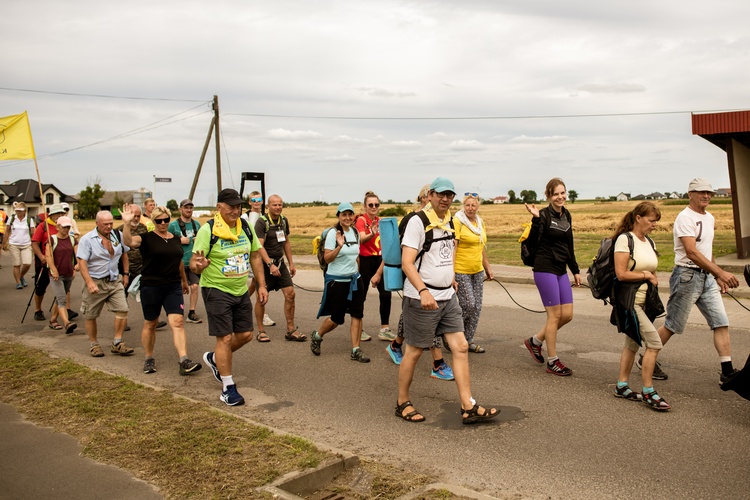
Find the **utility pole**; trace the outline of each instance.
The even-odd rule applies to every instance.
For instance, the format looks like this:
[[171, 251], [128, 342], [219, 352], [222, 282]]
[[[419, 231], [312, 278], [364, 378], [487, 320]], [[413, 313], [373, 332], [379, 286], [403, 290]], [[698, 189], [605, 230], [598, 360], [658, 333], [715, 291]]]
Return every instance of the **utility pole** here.
[[218, 96], [214, 95], [213, 98], [212, 108], [214, 112], [209, 128], [208, 132], [190, 191], [189, 198], [193, 200], [204, 161], [211, 140], [212, 132], [215, 138], [216, 158], [217, 193], [221, 191], [222, 187], [221, 174], [220, 139], [219, 135], [220, 131], [219, 126], [219, 111]]

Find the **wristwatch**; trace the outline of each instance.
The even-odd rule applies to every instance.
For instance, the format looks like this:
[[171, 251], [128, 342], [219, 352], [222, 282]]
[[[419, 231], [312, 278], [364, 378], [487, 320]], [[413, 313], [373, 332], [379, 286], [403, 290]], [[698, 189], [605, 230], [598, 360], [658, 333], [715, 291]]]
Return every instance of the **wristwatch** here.
[[273, 261], [272, 260], [270, 261], [266, 264], [269, 268], [270, 270], [270, 268], [273, 264]]

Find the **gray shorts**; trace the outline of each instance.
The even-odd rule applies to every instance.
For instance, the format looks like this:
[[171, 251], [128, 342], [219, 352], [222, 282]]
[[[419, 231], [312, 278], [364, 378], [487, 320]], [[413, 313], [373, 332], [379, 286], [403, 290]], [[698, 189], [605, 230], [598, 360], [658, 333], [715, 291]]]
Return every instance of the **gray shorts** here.
[[200, 280], [200, 276], [194, 273], [190, 270], [189, 266], [185, 265], [184, 269], [188, 283], [188, 285], [190, 285], [199, 284]]
[[438, 301], [438, 310], [423, 310], [421, 306], [421, 300], [405, 297], [402, 303], [402, 311], [404, 327], [404, 341], [409, 345], [420, 348], [432, 347], [436, 337], [449, 333], [463, 332], [463, 322], [462, 311], [455, 293], [449, 300]]

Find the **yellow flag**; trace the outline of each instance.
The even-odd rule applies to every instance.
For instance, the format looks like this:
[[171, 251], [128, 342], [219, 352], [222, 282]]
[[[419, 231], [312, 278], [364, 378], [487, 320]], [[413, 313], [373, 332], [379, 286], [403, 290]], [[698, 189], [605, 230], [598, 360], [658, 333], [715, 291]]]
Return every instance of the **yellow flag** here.
[[35, 153], [28, 119], [27, 112], [24, 113], [0, 118], [0, 160], [14, 160], [35, 159]]

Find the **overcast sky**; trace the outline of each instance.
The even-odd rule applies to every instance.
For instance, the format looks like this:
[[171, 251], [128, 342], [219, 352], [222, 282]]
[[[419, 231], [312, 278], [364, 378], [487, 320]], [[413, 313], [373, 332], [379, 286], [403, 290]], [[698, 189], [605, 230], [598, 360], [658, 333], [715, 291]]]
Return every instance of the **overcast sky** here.
[[[485, 198], [533, 188], [541, 196], [549, 178], [560, 175], [584, 199], [621, 192], [686, 191], [690, 178], [703, 175], [716, 187], [729, 187], [725, 152], [691, 133], [690, 112], [749, 108], [750, 40], [747, 27], [750, 3], [734, 0], [596, 2], [592, 0], [330, 1], [90, 1], [26, 0], [5, 2], [0, 10], [0, 28], [4, 48], [0, 73], [0, 117], [28, 111], [42, 178], [72, 195], [97, 178], [108, 191], [154, 187], [153, 177], [172, 177], [172, 184], [156, 183], [157, 202], [187, 197], [211, 121], [210, 100], [218, 94], [221, 113], [223, 186], [239, 188], [240, 171], [266, 172], [267, 192], [278, 192], [286, 201], [357, 201], [370, 189], [385, 199], [413, 200], [420, 187], [438, 175], [452, 178], [458, 191], [479, 191]], [[212, 141], [194, 200], [199, 205], [216, 202], [215, 145]], [[1, 181], [35, 177], [33, 161], [0, 163]], [[92, 95], [140, 98], [119, 99]]]

